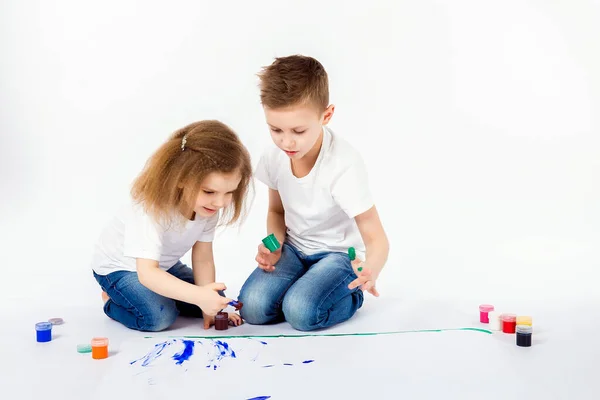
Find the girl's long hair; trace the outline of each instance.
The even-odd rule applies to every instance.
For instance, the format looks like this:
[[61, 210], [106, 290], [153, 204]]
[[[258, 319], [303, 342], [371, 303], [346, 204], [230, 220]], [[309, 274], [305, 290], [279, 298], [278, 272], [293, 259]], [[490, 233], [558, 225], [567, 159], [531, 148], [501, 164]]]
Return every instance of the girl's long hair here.
[[143, 170], [133, 183], [131, 193], [133, 200], [143, 206], [145, 211], [160, 223], [171, 223], [176, 218], [191, 215], [200, 186], [205, 177], [213, 172], [230, 173], [238, 170], [242, 178], [233, 195], [233, 200], [229, 207], [223, 210], [223, 216], [228, 215], [227, 225], [242, 220], [246, 210], [246, 200], [252, 176], [251, 156], [234, 131], [222, 122], [214, 120], [205, 120], [190, 124], [176, 131], [156, 151], [148, 160]]

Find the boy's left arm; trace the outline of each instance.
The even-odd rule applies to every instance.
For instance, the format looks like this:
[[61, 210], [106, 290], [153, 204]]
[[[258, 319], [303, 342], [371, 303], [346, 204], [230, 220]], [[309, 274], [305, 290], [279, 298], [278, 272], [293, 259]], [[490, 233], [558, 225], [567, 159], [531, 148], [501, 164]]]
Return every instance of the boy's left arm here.
[[358, 278], [349, 284], [349, 290], [361, 286], [363, 291], [367, 291], [375, 296], [380, 296], [375, 287], [375, 283], [388, 258], [389, 250], [389, 242], [375, 206], [365, 212], [354, 217], [366, 248], [366, 260], [363, 264], [363, 270], [357, 273]]

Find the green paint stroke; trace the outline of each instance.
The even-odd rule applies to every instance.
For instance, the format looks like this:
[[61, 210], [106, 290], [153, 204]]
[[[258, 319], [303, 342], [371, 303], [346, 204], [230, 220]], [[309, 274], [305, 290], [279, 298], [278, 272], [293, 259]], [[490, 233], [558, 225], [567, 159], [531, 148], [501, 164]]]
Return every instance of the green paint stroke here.
[[[472, 331], [490, 334], [493, 332], [485, 329], [465, 327], [466, 328], [429, 329], [400, 331], [378, 332], [350, 333], [345, 333], [301, 334], [290, 334], [268, 335], [233, 335], [211, 336], [196, 336], [194, 335], [190, 336], [186, 335], [182, 336], [167, 336], [170, 338], [178, 337], [196, 339], [222, 339], [245, 338], [288, 338], [311, 337], [331, 337], [354, 336], [369, 336], [388, 335], [410, 333], [426, 333], [452, 331]], [[146, 336], [143, 338], [153, 338], [158, 336]]]

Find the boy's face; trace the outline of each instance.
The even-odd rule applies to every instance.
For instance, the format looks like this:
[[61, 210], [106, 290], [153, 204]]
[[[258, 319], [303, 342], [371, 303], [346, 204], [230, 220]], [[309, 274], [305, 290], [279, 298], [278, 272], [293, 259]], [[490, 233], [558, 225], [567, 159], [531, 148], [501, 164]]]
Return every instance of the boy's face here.
[[266, 121], [269, 126], [270, 131], [273, 142], [290, 157], [291, 161], [296, 161], [300, 160], [310, 153], [313, 154], [320, 143], [320, 139], [322, 131], [322, 126], [327, 124], [331, 120], [335, 106], [331, 105], [320, 114], [313, 105], [298, 105], [285, 108], [272, 109], [264, 107]]

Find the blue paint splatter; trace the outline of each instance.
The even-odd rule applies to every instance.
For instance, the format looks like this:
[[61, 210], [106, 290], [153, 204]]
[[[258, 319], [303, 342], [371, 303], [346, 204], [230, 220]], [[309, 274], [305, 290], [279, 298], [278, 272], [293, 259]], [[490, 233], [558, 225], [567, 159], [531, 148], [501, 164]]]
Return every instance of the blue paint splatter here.
[[274, 365], [270, 364], [272, 365], [267, 365], [263, 366], [263, 368], [267, 368], [274, 367]]
[[314, 360], [307, 360], [303, 361], [304, 364], [306, 364], [314, 362]]
[[282, 365], [287, 366], [293, 366], [293, 364], [289, 363], [285, 363]]
[[209, 368], [213, 368], [213, 370], [216, 370], [221, 360], [228, 357], [233, 358], [237, 357], [236, 353], [230, 347], [228, 343], [220, 340], [215, 340], [213, 343], [214, 355], [211, 357], [209, 354], [209, 364], [205, 367]]
[[164, 309], [164, 305], [161, 305], [160, 307], [160, 311], [163, 311]]
[[164, 349], [169, 346], [176, 342], [176, 340], [169, 340], [171, 341], [166, 341], [155, 345], [153, 350], [141, 358], [137, 360], [130, 362], [131, 365], [143, 359], [142, 365], [144, 368], [160, 357]]
[[176, 360], [176, 364], [179, 365], [188, 360], [193, 354], [195, 342], [191, 340], [183, 340], [184, 348], [182, 351], [172, 356], [173, 359]]
[[[254, 360], [255, 362], [260, 354], [260, 348], [258, 348], [255, 355], [250, 360], [254, 362]], [[254, 339], [255, 338], [249, 338], [249, 340], [254, 342], [258, 342], [265, 346], [267, 345], [267, 342]]]
[[[186, 361], [190, 360], [191, 356], [198, 352], [198, 344], [207, 352], [208, 364], [205, 368], [210, 368], [216, 370], [220, 365], [221, 360], [228, 358], [238, 358], [237, 354], [226, 341], [218, 340], [203, 341], [197, 340], [171, 339], [154, 345], [153, 349], [144, 356], [136, 360], [130, 362], [131, 365], [138, 363], [143, 367], [148, 367], [163, 355], [165, 354], [165, 349], [174, 344], [182, 345], [183, 349], [178, 346], [175, 354], [166, 357], [171, 358], [175, 361], [176, 365], [181, 365]], [[260, 353], [260, 349], [257, 349], [256, 354], [250, 357], [251, 361], [256, 361]], [[268, 345], [263, 341], [257, 341], [263, 345]], [[274, 365], [269, 365], [264, 368], [276, 366]], [[293, 364], [284, 364], [288, 366]]]
[[186, 361], [192, 356], [194, 348], [195, 342], [191, 340], [183, 340], [173, 339], [155, 345], [152, 351], [151, 351], [141, 358], [130, 362], [131, 366], [132, 365], [142, 360], [142, 366], [146, 367], [153, 363], [156, 360], [161, 357], [165, 349], [166, 348], [176, 343], [181, 343], [184, 345], [184, 349], [180, 352], [172, 356], [173, 360], [175, 360], [177, 365], [181, 365], [185, 361]]
[[230, 347], [228, 343], [216, 339], [215, 343], [215, 347], [220, 353], [221, 358], [229, 356], [236, 359], [236, 355], [234, 351]]
[[271, 396], [258, 396], [260, 397], [256, 397], [248, 399], [246, 400], [266, 400], [271, 398]]

